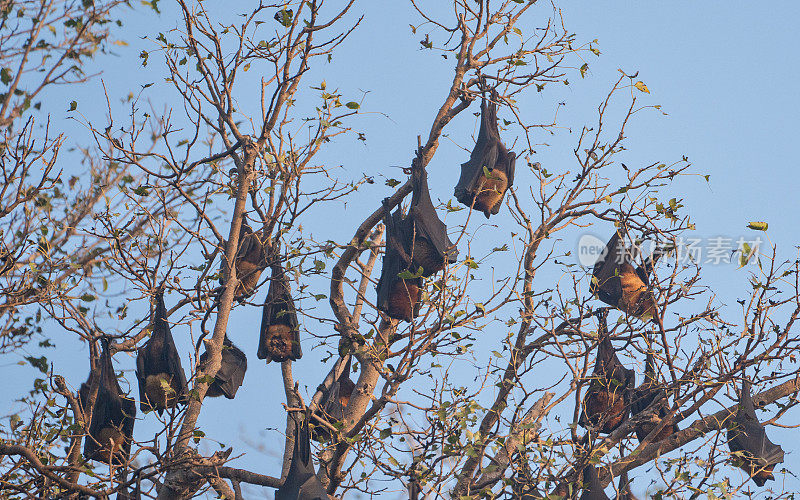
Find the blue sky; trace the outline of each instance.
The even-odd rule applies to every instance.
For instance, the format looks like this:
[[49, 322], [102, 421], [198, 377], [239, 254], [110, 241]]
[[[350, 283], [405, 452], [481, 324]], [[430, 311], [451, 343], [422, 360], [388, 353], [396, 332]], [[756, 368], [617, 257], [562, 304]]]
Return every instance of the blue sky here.
[[[601, 57], [585, 56], [590, 68], [585, 77], [570, 76], [570, 86], [529, 93], [520, 103], [521, 112], [549, 120], [558, 101], [566, 103], [559, 115], [574, 133], [542, 138], [541, 163], [551, 172], [571, 167], [573, 145], [581, 124], [594, 122], [596, 107], [622, 70], [644, 81], [652, 93], [641, 97], [641, 104], [659, 104], [667, 115], [652, 111], [638, 116], [628, 131], [628, 158], [632, 165], [661, 161], [669, 163], [686, 154], [698, 176], [686, 178], [666, 191], [680, 198], [696, 224], [699, 238], [756, 236], [744, 227], [749, 220], [769, 221], [768, 237], [784, 259], [796, 258], [795, 214], [800, 208], [795, 194], [800, 180], [791, 124], [800, 113], [796, 48], [800, 45], [796, 22], [800, 17], [800, 6], [795, 2], [770, 2], [672, 1], [563, 1], [564, 23], [583, 41], [598, 40]], [[361, 173], [400, 178], [403, 173], [391, 165], [408, 165], [419, 135], [425, 136], [449, 84], [452, 63], [431, 52], [419, 50], [418, 35], [412, 35], [408, 24], [419, 22], [405, 1], [375, 0], [362, 5], [365, 21], [330, 62], [309, 73], [304, 84], [315, 85], [323, 78], [350, 100], [365, 100], [355, 129], [366, 132], [366, 144], [350, 138], [335, 142], [323, 156], [354, 177]], [[246, 453], [235, 465], [277, 475], [282, 444], [283, 410], [274, 403], [284, 399], [278, 384], [279, 366], [262, 364], [254, 355], [260, 310], [240, 308], [233, 315], [229, 334], [250, 356], [250, 368], [237, 399], [208, 401], [199, 422], [208, 436], [235, 446], [235, 454]], [[169, 91], [158, 58], [152, 55], [147, 68], [141, 68], [138, 53], [152, 46], [140, 37], [174, 26], [167, 4], [161, 17], [140, 9], [130, 15], [123, 38], [131, 45], [117, 49], [118, 56], [101, 59], [104, 80], [111, 94], [122, 96], [154, 81], [148, 95], [157, 102]], [[457, 145], [469, 148], [477, 120], [465, 112], [450, 127], [430, 168], [432, 196], [445, 201], [451, 196], [458, 166], [469, 155]], [[358, 202], [349, 203], [333, 224], [322, 214], [308, 226], [318, 239], [349, 238], [365, 210], [371, 210], [391, 190], [379, 179]], [[80, 111], [93, 120], [103, 120], [104, 111], [94, 107], [101, 83], [96, 79], [80, 87], [49, 94], [52, 115], [70, 131], [70, 140], [86, 143], [85, 131], [74, 122], [63, 122], [68, 101], [77, 100]], [[729, 305], [748, 291], [747, 275], [733, 264], [705, 266], [704, 283], [716, 291], [721, 303]], [[85, 348], [63, 333], [56, 333], [57, 352], [45, 353], [76, 387], [86, 376]], [[295, 365], [295, 373], [321, 374], [323, 350], [304, 344], [305, 357]], [[796, 431], [771, 429], [768, 433], [785, 446], [788, 465], [800, 465], [791, 437]], [[3, 364], [14, 380], [28, 381], [38, 374], [32, 367], [15, 365], [16, 359]], [[1, 387], [0, 399], [12, 412], [20, 409], [13, 402], [22, 384]], [[480, 228], [480, 235], [502, 240], [509, 232], [500, 216], [495, 227]], [[152, 416], [137, 423], [137, 437], [152, 432]], [[116, 357], [120, 368], [133, 368], [133, 358]], [[787, 476], [787, 490], [800, 490], [800, 482]], [[313, 390], [320, 378], [309, 377], [301, 382]], [[603, 237], [611, 228], [598, 226], [589, 231]], [[516, 184], [523, 186], [533, 178], [520, 173]], [[174, 330], [175, 338], [188, 350], [189, 342]], [[539, 5], [537, 13], [549, 14], [549, 5]], [[234, 408], [223, 423], [218, 415]], [[464, 371], [466, 381], [474, 374]], [[709, 174], [710, 183], [699, 176]]]

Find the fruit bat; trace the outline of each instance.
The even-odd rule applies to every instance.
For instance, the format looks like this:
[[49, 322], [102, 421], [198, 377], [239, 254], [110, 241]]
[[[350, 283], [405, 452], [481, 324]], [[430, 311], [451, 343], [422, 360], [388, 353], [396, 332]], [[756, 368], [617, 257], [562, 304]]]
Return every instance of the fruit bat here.
[[89, 409], [90, 398], [92, 385], [96, 382], [98, 375], [98, 371], [95, 365], [93, 357], [91, 364], [89, 376], [86, 381], [80, 385], [77, 395], [81, 409], [85, 416]]
[[[228, 399], [234, 399], [236, 393], [241, 386], [247, 369], [247, 360], [245, 354], [226, 337], [223, 343], [221, 365], [213, 382], [209, 384], [206, 396], [211, 397], [215, 397], [224, 396]], [[200, 356], [200, 363], [203, 364], [209, 356], [207, 351]]]
[[656, 308], [654, 298], [649, 288], [649, 275], [662, 252], [658, 250], [639, 267], [634, 268], [631, 257], [617, 230], [608, 243], [603, 253], [594, 266], [592, 282], [589, 290], [602, 301], [630, 315], [645, 320], [655, 320]]
[[405, 252], [411, 257], [411, 270], [415, 272], [422, 268], [422, 277], [428, 277], [442, 270], [446, 263], [455, 263], [458, 252], [454, 244], [450, 241], [445, 224], [439, 219], [430, 197], [427, 179], [427, 173], [416, 159], [412, 164], [412, 179], [413, 193], [408, 215], [402, 222], [409, 227], [405, 227], [405, 235], [410, 237], [410, 241], [402, 241]]
[[127, 461], [130, 451], [132, 435], [136, 413], [136, 405], [134, 401], [123, 394], [116, 377], [107, 340], [103, 338], [103, 350], [100, 357], [100, 370], [97, 395], [92, 411], [89, 432], [84, 444], [84, 457], [88, 460], [94, 460], [107, 463], [111, 465], [122, 465]]
[[269, 288], [263, 309], [257, 357], [269, 361], [283, 362], [289, 360], [299, 360], [302, 356], [300, 342], [298, 321], [294, 303], [286, 276], [281, 265], [277, 263], [272, 266], [272, 275]]
[[288, 473], [283, 484], [276, 492], [275, 500], [328, 500], [329, 498], [324, 488], [315, 473], [311, 456], [309, 422], [307, 414], [301, 426], [295, 419], [295, 440], [291, 462]]
[[592, 465], [588, 465], [584, 468], [583, 475], [583, 491], [580, 497], [580, 500], [610, 500], [608, 496], [605, 493], [598, 476], [596, 468]]
[[[324, 402], [315, 414], [320, 419], [332, 423], [338, 422], [342, 420], [344, 416], [344, 410], [346, 409], [355, 386], [354, 382], [350, 379], [351, 363], [351, 357], [347, 362], [345, 367], [337, 380], [331, 386]], [[321, 441], [328, 441], [331, 437], [330, 431], [324, 425], [314, 426], [313, 434], [315, 438]]]
[[600, 339], [597, 357], [594, 365], [592, 378], [583, 402], [583, 411], [579, 423], [585, 427], [591, 426], [597, 427], [599, 432], [610, 433], [626, 420], [629, 414], [631, 393], [635, 385], [635, 372], [624, 367], [617, 357], [608, 333], [606, 319], [608, 308], [597, 309], [596, 313], [599, 323], [598, 335]]
[[506, 190], [512, 186], [514, 179], [516, 154], [508, 151], [500, 138], [497, 121], [496, 94], [493, 91], [491, 102], [482, 97], [481, 108], [481, 123], [477, 140], [469, 161], [461, 165], [461, 173], [459, 181], [455, 188], [455, 197], [461, 203], [476, 210], [484, 212], [486, 218], [498, 213]]
[[[408, 231], [408, 224], [404, 223], [401, 208], [397, 209], [393, 215], [384, 204], [385, 214], [384, 221], [386, 228], [386, 244], [381, 275], [377, 288], [377, 307], [391, 318], [410, 322], [419, 312], [422, 285], [422, 278], [409, 270], [412, 260], [406, 251], [403, 242], [411, 241], [413, 234]], [[398, 275], [404, 272], [410, 275], [406, 278], [402, 278]]]
[[[654, 358], [652, 353], [648, 352], [646, 357], [645, 374], [645, 381], [634, 391], [631, 406], [631, 412], [635, 416], [644, 411], [656, 400], [660, 400], [666, 395], [663, 387], [659, 382], [655, 371]], [[635, 428], [636, 435], [639, 441], [643, 441], [650, 432], [653, 431], [663, 418], [667, 416], [667, 410], [662, 405], [652, 419], [641, 422]], [[665, 425], [662, 430], [652, 441], [657, 442], [665, 439], [674, 433], [679, 431], [677, 424]]]
[[769, 440], [762, 425], [758, 421], [751, 395], [750, 381], [743, 380], [737, 413], [734, 418], [729, 420], [727, 433], [729, 449], [736, 456], [739, 467], [749, 474], [754, 482], [761, 488], [768, 480], [774, 480], [773, 470], [775, 465], [784, 461], [784, 452], [780, 446], [773, 443]]
[[163, 292], [158, 292], [156, 296], [156, 307], [151, 325], [152, 331], [150, 338], [138, 351], [136, 363], [137, 367], [136, 372], [139, 387], [140, 407], [142, 411], [156, 410], [161, 415], [166, 408], [171, 408], [184, 399], [188, 391], [188, 386], [177, 350], [168, 324], [166, 320], [167, 314], [163, 299]]
[[239, 243], [234, 262], [236, 271], [236, 275], [239, 281], [235, 291], [235, 297], [239, 298], [243, 298], [250, 295], [254, 292], [262, 272], [266, 266], [266, 249], [262, 237], [259, 232], [253, 232], [247, 222], [243, 220], [240, 233]]

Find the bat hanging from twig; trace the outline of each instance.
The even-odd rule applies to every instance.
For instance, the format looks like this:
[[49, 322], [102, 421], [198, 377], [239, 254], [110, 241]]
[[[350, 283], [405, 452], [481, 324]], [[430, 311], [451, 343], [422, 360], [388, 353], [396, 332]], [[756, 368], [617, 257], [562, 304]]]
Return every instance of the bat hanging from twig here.
[[505, 193], [513, 184], [514, 180], [516, 153], [508, 151], [502, 142], [499, 134], [497, 118], [496, 92], [492, 90], [491, 101], [482, 96], [481, 109], [481, 123], [477, 140], [469, 161], [461, 165], [461, 174], [455, 189], [455, 197], [461, 203], [475, 210], [482, 211], [487, 218], [498, 213]]
[[139, 387], [140, 407], [142, 411], [156, 410], [160, 416], [165, 409], [173, 407], [179, 402], [183, 402], [188, 392], [188, 386], [179, 355], [174, 342], [167, 319], [167, 313], [163, 298], [163, 289], [156, 293], [156, 305], [151, 325], [151, 335], [147, 342], [138, 350], [136, 363], [137, 367], [136, 372]]
[[311, 456], [309, 422], [310, 415], [306, 412], [302, 425], [294, 419], [295, 427], [294, 433], [295, 437], [293, 452], [289, 471], [283, 484], [275, 493], [275, 500], [328, 500], [328, 495], [315, 473]]
[[125, 465], [129, 456], [136, 413], [136, 405], [134, 400], [123, 394], [114, 371], [108, 339], [102, 338], [103, 349], [99, 361], [100, 374], [97, 380], [98, 386], [97, 394], [92, 411], [89, 433], [85, 440], [84, 447], [84, 457], [88, 460], [94, 460], [107, 463], [111, 465]]
[[299, 333], [299, 325], [295, 306], [284, 270], [279, 262], [272, 265], [272, 275], [265, 303], [263, 307], [258, 350], [257, 355], [259, 359], [266, 359], [268, 363], [272, 361], [282, 362], [289, 360], [296, 361], [302, 357]]
[[[652, 352], [648, 352], [646, 356], [645, 375], [644, 373], [645, 381], [633, 392], [631, 407], [632, 415], [636, 416], [648, 409], [655, 401], [663, 401], [666, 395], [663, 385], [658, 381], [658, 377], [656, 373], [654, 357]], [[658, 413], [648, 420], [643, 421], [637, 424], [635, 428], [637, 439], [641, 442], [649, 435], [667, 414], [666, 409], [662, 403], [658, 408]], [[661, 432], [652, 441], [657, 442], [665, 439], [674, 433], [679, 431], [677, 424], [665, 425]]]
[[734, 456], [734, 461], [739, 467], [750, 475], [752, 479], [759, 487], [764, 485], [769, 480], [774, 480], [773, 470], [776, 464], [784, 462], [784, 452], [780, 446], [773, 443], [769, 440], [763, 427], [757, 419], [751, 395], [751, 389], [749, 380], [743, 379], [737, 413], [733, 418], [729, 419], [727, 432], [729, 448]]
[[[226, 335], [223, 342], [221, 365], [217, 373], [213, 382], [209, 384], [206, 396], [211, 397], [215, 397], [224, 396], [228, 399], [233, 399], [241, 386], [247, 369], [247, 360], [245, 354], [236, 346], [235, 346]], [[200, 357], [199, 361], [201, 365], [205, 363], [208, 357], [208, 353], [206, 350]]]
[[630, 410], [631, 393], [635, 385], [635, 371], [624, 367], [619, 360], [611, 342], [606, 320], [608, 308], [601, 308], [596, 311], [599, 325], [598, 331], [599, 341], [598, 351], [590, 384], [583, 402], [583, 410], [579, 422], [584, 427], [596, 427], [598, 432], [610, 433], [620, 425], [628, 418]]

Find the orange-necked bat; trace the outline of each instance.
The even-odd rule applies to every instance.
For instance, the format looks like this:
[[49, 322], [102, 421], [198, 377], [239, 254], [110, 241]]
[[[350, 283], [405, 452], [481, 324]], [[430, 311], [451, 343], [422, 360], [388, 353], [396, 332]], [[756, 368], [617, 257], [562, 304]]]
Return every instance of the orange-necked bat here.
[[302, 356], [300, 342], [298, 318], [288, 281], [280, 263], [272, 264], [272, 275], [265, 303], [263, 307], [259, 343], [257, 354], [258, 358], [269, 361], [283, 362], [289, 360], [299, 360]]
[[[653, 352], [648, 352], [646, 357], [645, 376], [644, 382], [634, 391], [631, 406], [632, 414], [635, 416], [645, 411], [655, 400], [662, 400], [665, 395], [665, 391], [656, 374]], [[637, 424], [635, 430], [637, 438], [641, 443], [655, 428], [668, 413], [663, 404], [659, 409], [657, 414], [650, 419]], [[662, 430], [652, 441], [657, 442], [667, 438], [674, 433], [679, 431], [677, 424], [665, 425]]]
[[83, 455], [88, 460], [94, 460], [114, 465], [122, 465], [126, 463], [129, 456], [136, 413], [136, 405], [134, 400], [123, 394], [115, 374], [109, 347], [107, 339], [102, 339], [103, 347], [99, 363], [100, 370], [97, 395], [92, 411], [89, 434], [85, 439]]
[[596, 311], [599, 325], [598, 334], [600, 341], [591, 381], [583, 402], [583, 410], [579, 423], [586, 428], [590, 425], [603, 433], [610, 433], [626, 420], [630, 411], [631, 393], [635, 386], [635, 371], [625, 368], [618, 359], [611, 342], [606, 320], [608, 308], [601, 308]]
[[235, 297], [242, 299], [253, 294], [257, 285], [262, 272], [266, 267], [266, 248], [260, 232], [253, 232], [247, 222], [243, 220], [240, 232], [239, 241], [239, 245], [235, 257], [235, 263], [236, 275], [239, 281], [235, 291]]
[[[208, 387], [206, 396], [211, 397], [215, 397], [224, 396], [228, 399], [234, 399], [236, 393], [241, 386], [247, 369], [247, 360], [245, 354], [226, 337], [223, 343], [221, 365], [215, 377], [215, 379]], [[200, 356], [200, 364], [203, 365], [208, 357], [207, 351]]]
[[295, 419], [295, 439], [292, 457], [288, 474], [283, 484], [276, 492], [275, 500], [328, 500], [329, 498], [324, 488], [315, 473], [311, 456], [309, 422], [309, 415], [306, 415], [301, 426]]
[[483, 212], [488, 219], [491, 214], [498, 214], [505, 193], [513, 184], [514, 179], [516, 154], [508, 151], [502, 142], [499, 134], [497, 118], [496, 93], [492, 91], [491, 102], [482, 97], [481, 108], [481, 123], [477, 140], [469, 161], [461, 165], [461, 173], [459, 181], [455, 188], [455, 197], [461, 203], [476, 210]]
[[763, 427], [759, 422], [755, 413], [755, 408], [752, 400], [750, 382], [745, 379], [742, 384], [738, 409], [735, 417], [729, 420], [727, 434], [729, 448], [734, 455], [738, 466], [750, 475], [752, 479], [759, 487], [764, 485], [769, 480], [774, 480], [773, 470], [775, 465], [784, 461], [784, 452], [780, 446], [773, 443], [769, 440]]
[[[341, 421], [355, 386], [354, 382], [350, 379], [351, 365], [351, 358], [349, 358], [342, 372], [339, 377], [331, 386], [326, 396], [324, 401], [316, 413], [316, 417], [332, 424]], [[329, 429], [322, 425], [314, 426], [313, 431], [315, 438], [321, 441], [327, 441], [332, 437]]]
[[656, 308], [655, 300], [649, 286], [649, 276], [658, 258], [662, 255], [662, 251], [657, 251], [639, 267], [634, 267], [631, 257], [618, 231], [617, 230], [608, 242], [605, 250], [594, 266], [592, 281], [589, 290], [602, 301], [632, 316], [645, 320], [655, 320]]
[[151, 323], [151, 335], [147, 342], [138, 350], [136, 363], [137, 367], [136, 374], [138, 380], [140, 401], [140, 407], [142, 411], [156, 410], [160, 416], [165, 409], [174, 407], [179, 401], [183, 401], [188, 391], [188, 386], [178, 353], [167, 320], [167, 313], [163, 299], [163, 291], [159, 291], [156, 295], [156, 307]]
[[583, 468], [583, 493], [581, 493], [581, 500], [610, 500], [603, 489], [603, 485], [600, 481], [600, 478], [597, 474], [597, 469], [595, 469], [593, 465], [588, 465]]
[[413, 193], [408, 215], [402, 222], [408, 226], [404, 232], [406, 236], [410, 236], [410, 241], [402, 241], [405, 251], [411, 258], [411, 270], [416, 272], [422, 267], [422, 277], [428, 277], [442, 270], [446, 263], [454, 263], [458, 254], [456, 247], [449, 239], [446, 226], [439, 218], [431, 200], [427, 178], [427, 173], [416, 158], [412, 164], [412, 177]]
[[[386, 228], [386, 243], [382, 270], [377, 289], [377, 307], [391, 318], [410, 322], [419, 313], [422, 285], [422, 277], [409, 270], [411, 263], [411, 258], [406, 251], [404, 243], [410, 241], [413, 237], [409, 230], [408, 224], [404, 223], [402, 211], [399, 207], [393, 215], [384, 204], [385, 214], [384, 221]], [[404, 278], [399, 277], [402, 272], [408, 273], [410, 277]]]

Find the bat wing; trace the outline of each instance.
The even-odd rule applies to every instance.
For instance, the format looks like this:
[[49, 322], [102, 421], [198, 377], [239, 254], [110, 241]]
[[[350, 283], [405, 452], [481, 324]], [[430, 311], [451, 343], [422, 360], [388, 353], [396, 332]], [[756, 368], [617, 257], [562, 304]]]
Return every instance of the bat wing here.
[[[409, 234], [407, 221], [402, 218], [402, 212], [399, 208], [392, 215], [389, 210], [385, 208], [386, 243], [381, 274], [377, 287], [377, 305], [379, 310], [389, 315], [392, 288], [397, 281], [401, 279], [398, 275], [403, 271], [408, 269], [410, 262], [405, 244], [411, 239]], [[407, 280], [420, 287], [421, 279], [415, 280]]]
[[583, 477], [583, 491], [580, 497], [580, 500], [610, 500], [604, 491], [596, 470], [594, 466], [588, 465], [584, 468]]
[[222, 364], [216, 376], [216, 383], [218, 383], [220, 390], [226, 398], [233, 399], [243, 382], [247, 367], [247, 360], [245, 354], [231, 342], [227, 338], [222, 353]]
[[276, 491], [275, 500], [327, 500], [327, 494], [315, 474], [311, 458], [310, 439], [310, 432], [308, 422], [308, 414], [301, 426], [295, 419], [295, 440], [291, 462], [288, 474], [283, 485]]
[[409, 211], [409, 216], [413, 221], [415, 232], [429, 241], [441, 258], [446, 259], [450, 263], [455, 263], [458, 251], [448, 237], [446, 225], [440, 220], [431, 200], [427, 180], [427, 174], [423, 167], [415, 165], [412, 170], [413, 192], [411, 207]]
[[750, 458], [757, 461], [761, 467], [782, 463], [784, 459], [784, 452], [780, 446], [771, 442], [767, 436], [763, 426], [759, 422], [755, 413], [755, 408], [752, 400], [750, 382], [745, 380], [742, 385], [739, 407], [736, 415], [733, 420], [734, 425], [728, 428], [729, 446], [732, 452], [743, 452]]
[[[270, 361], [282, 362], [289, 359], [296, 360], [302, 357], [299, 333], [299, 325], [295, 305], [289, 284], [283, 269], [279, 264], [275, 264], [272, 269], [272, 276], [266, 300], [262, 310], [262, 320], [260, 329], [259, 344], [257, 355], [259, 359]], [[277, 328], [278, 335], [270, 332], [272, 326], [281, 325], [288, 328]]]
[[137, 351], [136, 365], [136, 369], [135, 373], [137, 378], [139, 393], [140, 406], [142, 411], [149, 411], [151, 407], [147, 404], [146, 385], [146, 381], [147, 373], [145, 359], [146, 354], [145, 351], [147, 344]]
[[593, 278], [590, 287], [590, 291], [597, 296], [604, 302], [615, 307], [622, 296], [622, 287], [620, 277], [620, 266], [624, 263], [629, 262], [629, 256], [617, 230], [608, 242], [602, 254], [595, 264], [593, 271]]

